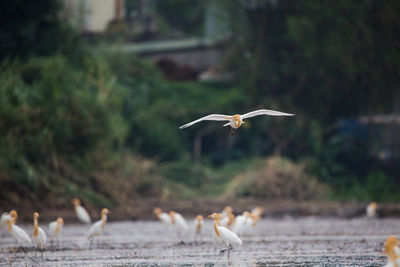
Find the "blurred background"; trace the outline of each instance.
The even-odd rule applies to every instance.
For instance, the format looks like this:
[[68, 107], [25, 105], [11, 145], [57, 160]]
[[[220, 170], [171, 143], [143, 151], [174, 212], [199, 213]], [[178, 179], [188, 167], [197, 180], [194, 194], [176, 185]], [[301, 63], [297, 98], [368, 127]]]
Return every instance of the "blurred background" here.
[[[132, 218], [150, 214], [152, 205], [165, 205], [172, 202], [176, 210], [204, 205], [210, 208], [221, 203], [294, 203], [391, 202], [400, 202], [400, 91], [398, 80], [400, 72], [400, 0], [335, 1], [247, 0], [53, 0], [31, 1], [15, 0], [1, 2], [0, 58], [0, 206], [4, 209], [72, 210], [71, 198], [78, 197], [93, 211], [105, 206], [116, 211], [115, 218]], [[204, 122], [181, 131], [179, 126], [210, 113], [241, 114], [260, 108], [274, 109], [296, 114], [295, 117], [259, 117], [248, 120], [231, 138], [227, 129], [217, 122]]]

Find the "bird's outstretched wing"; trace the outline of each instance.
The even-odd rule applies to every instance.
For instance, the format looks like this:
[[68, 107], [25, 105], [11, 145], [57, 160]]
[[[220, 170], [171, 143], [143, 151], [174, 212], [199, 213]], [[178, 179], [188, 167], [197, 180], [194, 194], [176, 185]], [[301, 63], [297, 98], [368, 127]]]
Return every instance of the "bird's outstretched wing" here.
[[199, 119], [186, 124], [179, 127], [179, 129], [183, 129], [188, 127], [194, 124], [204, 120], [221, 121], [231, 120], [232, 116], [220, 114], [212, 114], [208, 115]]
[[278, 111], [263, 109], [259, 110], [258, 110], [247, 113], [243, 115], [242, 114], [242, 119], [244, 119], [256, 116], [262, 115], [279, 116], [293, 116], [296, 114], [291, 114]]

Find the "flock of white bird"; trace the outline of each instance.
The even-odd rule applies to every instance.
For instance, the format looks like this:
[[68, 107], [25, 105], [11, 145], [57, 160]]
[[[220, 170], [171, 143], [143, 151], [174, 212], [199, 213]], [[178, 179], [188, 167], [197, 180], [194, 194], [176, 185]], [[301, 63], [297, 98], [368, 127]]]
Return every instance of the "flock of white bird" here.
[[[214, 242], [214, 248], [225, 243], [228, 247], [225, 249], [221, 250], [221, 253], [228, 251], [228, 258], [229, 256], [229, 251], [233, 249], [233, 245], [242, 245], [243, 243], [239, 236], [250, 236], [261, 217], [263, 210], [261, 207], [255, 207], [251, 212], [247, 211], [243, 212], [243, 214], [236, 217], [234, 216], [232, 207], [228, 206], [223, 209], [221, 213], [214, 213], [208, 216], [210, 218], [214, 220], [212, 233]], [[155, 214], [161, 222], [175, 227], [179, 238], [186, 232], [189, 230], [188, 224], [182, 215], [174, 211], [170, 211], [169, 213], [162, 212], [162, 210], [158, 207], [153, 210]], [[193, 223], [197, 240], [197, 235], [201, 238], [204, 221], [204, 217], [201, 215], [197, 215]]]
[[[234, 245], [243, 245], [241, 237], [250, 236], [261, 218], [263, 211], [262, 207], [256, 207], [250, 211], [245, 211], [240, 215], [234, 216], [232, 207], [227, 206], [219, 213], [215, 212], [208, 216], [213, 220], [212, 234], [214, 243], [214, 250], [224, 244], [228, 247], [220, 250], [220, 254], [228, 251], [228, 258]], [[18, 214], [15, 210], [1, 214], [0, 223], [0, 228], [6, 229], [17, 242], [17, 248], [22, 248], [25, 252], [25, 246], [30, 245], [32, 242], [28, 234], [20, 227], [16, 225]], [[178, 238], [182, 238], [190, 229], [187, 222], [182, 215], [174, 211], [166, 213], [157, 207], [152, 210], [160, 221], [175, 228], [177, 233]], [[387, 239], [384, 245], [384, 251], [387, 256], [388, 261], [385, 267], [395, 267], [400, 266], [400, 243], [395, 236], [390, 235]], [[40, 251], [43, 258], [43, 251], [46, 247], [47, 235], [45, 231], [38, 225], [39, 212], [33, 212], [33, 231], [32, 238], [36, 246]], [[104, 207], [101, 211], [101, 219], [93, 224], [90, 228], [87, 235], [87, 240], [91, 241], [94, 238], [101, 235], [107, 222], [107, 215], [111, 212]], [[81, 222], [89, 224], [91, 221], [89, 214], [81, 204], [79, 199], [73, 198], [73, 203], [77, 217]], [[63, 218], [59, 217], [57, 220], [50, 223], [48, 234], [54, 239], [59, 239], [64, 223]], [[197, 215], [193, 223], [193, 231], [197, 239], [202, 237], [203, 233], [204, 217], [201, 215]], [[366, 217], [373, 218], [377, 216], [377, 203], [371, 202], [366, 209]]]
[[[18, 215], [17, 211], [13, 210], [12, 211], [3, 213], [0, 218], [0, 228], [6, 228], [12, 237], [16, 240], [18, 247], [24, 249], [24, 246], [31, 244], [32, 242], [28, 234], [20, 227], [16, 225]], [[38, 223], [39, 213], [34, 211], [33, 216], [33, 231], [32, 238], [37, 248], [41, 250], [41, 256], [46, 246], [47, 236], [46, 232], [41, 228], [40, 228]], [[107, 221], [107, 215], [111, 212], [104, 207], [101, 211], [101, 219], [91, 226], [88, 233], [87, 238], [90, 242], [95, 237], [101, 235]], [[73, 202], [77, 218], [84, 223], [92, 223], [89, 215], [85, 208], [80, 205], [80, 200], [74, 197]], [[54, 239], [59, 239], [64, 223], [64, 218], [58, 217], [56, 221], [51, 222], [49, 225], [49, 230], [48, 234]]]
[[[221, 254], [228, 250], [228, 256], [234, 245], [242, 245], [243, 243], [240, 237], [251, 235], [261, 217], [263, 210], [261, 207], [257, 207], [250, 211], [246, 211], [241, 215], [235, 216], [231, 207], [227, 206], [219, 213], [215, 212], [208, 216], [213, 220], [213, 227], [212, 232], [214, 243], [214, 248], [226, 244], [227, 248], [220, 250]], [[237, 114], [233, 115], [213, 114], [203, 117], [178, 128], [183, 129], [192, 125], [205, 120], [218, 121], [229, 121], [224, 126], [231, 126], [231, 134], [244, 123], [243, 119], [261, 115], [282, 116], [294, 116], [292, 114], [271, 110], [261, 109], [241, 115]], [[18, 216], [17, 211], [13, 210], [8, 213], [3, 213], [0, 219], [0, 228], [6, 228], [11, 235], [16, 240], [18, 247], [24, 248], [24, 246], [31, 244], [31, 240], [29, 236], [23, 229], [16, 225]], [[182, 215], [174, 211], [168, 213], [162, 212], [161, 208], [155, 208], [154, 213], [161, 222], [175, 227], [179, 239], [189, 230], [189, 226]], [[388, 260], [386, 267], [395, 267], [400, 266], [400, 243], [395, 236], [389, 236], [386, 241], [384, 247], [384, 251], [387, 256]], [[46, 246], [47, 236], [45, 232], [38, 224], [39, 213], [34, 212], [33, 217], [33, 223], [34, 227], [32, 237], [38, 249], [40, 249], [42, 255]], [[101, 219], [91, 226], [86, 238], [90, 241], [95, 237], [101, 235], [107, 221], [107, 215], [111, 212], [105, 208], [101, 210]], [[76, 214], [80, 221], [89, 224], [91, 220], [89, 215], [85, 208], [81, 206], [80, 200], [74, 197], [73, 202]], [[49, 234], [54, 238], [59, 238], [64, 224], [63, 218], [59, 217], [57, 220], [49, 224]], [[193, 223], [196, 236], [201, 238], [203, 229], [204, 219], [202, 215], [198, 215]], [[371, 202], [367, 207], [366, 211], [367, 217], [376, 217], [377, 205], [375, 202]]]
[[[227, 245], [226, 249], [221, 250], [221, 253], [228, 251], [229, 258], [229, 251], [233, 249], [233, 245], [242, 245], [243, 243], [239, 236], [249, 236], [260, 219], [263, 212], [262, 207], [256, 207], [250, 212], [246, 211], [237, 217], [232, 213], [233, 209], [229, 206], [226, 206], [221, 213], [214, 213], [208, 216], [210, 218], [214, 220], [213, 231], [214, 249], [224, 243]], [[13, 210], [9, 212], [3, 213], [0, 219], [0, 228], [5, 228], [16, 241], [18, 248], [22, 248], [25, 252], [25, 246], [32, 243], [31, 239], [27, 233], [20, 227], [16, 225], [18, 215], [17, 211]], [[182, 215], [174, 211], [167, 213], [162, 212], [161, 208], [154, 208], [154, 212], [159, 220], [165, 224], [175, 226], [177, 233], [179, 239], [188, 232], [189, 227], [186, 221]], [[43, 257], [43, 250], [46, 248], [47, 236], [46, 232], [38, 224], [39, 212], [33, 212], [33, 231], [32, 238], [36, 246], [40, 251]], [[104, 207], [101, 211], [101, 219], [91, 226], [87, 235], [87, 240], [91, 241], [95, 237], [101, 235], [106, 224], [107, 220], [107, 215], [111, 212]], [[89, 224], [91, 221], [89, 214], [81, 204], [79, 199], [73, 198], [73, 203], [77, 217], [81, 222]], [[63, 218], [59, 217], [54, 221], [49, 224], [49, 230], [48, 234], [54, 239], [59, 239], [64, 223]], [[203, 230], [204, 219], [202, 215], [197, 215], [194, 221], [194, 232], [196, 236], [196, 240], [202, 236]]]

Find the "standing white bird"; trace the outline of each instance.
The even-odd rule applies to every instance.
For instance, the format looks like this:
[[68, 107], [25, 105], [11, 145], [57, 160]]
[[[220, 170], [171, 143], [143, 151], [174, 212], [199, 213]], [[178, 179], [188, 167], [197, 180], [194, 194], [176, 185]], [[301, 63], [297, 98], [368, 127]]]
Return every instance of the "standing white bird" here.
[[85, 223], [91, 223], [91, 220], [89, 215], [85, 208], [80, 205], [81, 203], [79, 199], [75, 198], [71, 201], [73, 202], [76, 214], [79, 220]]
[[171, 218], [169, 214], [167, 213], [162, 212], [162, 210], [160, 208], [156, 207], [153, 211], [156, 216], [157, 216], [160, 221], [167, 224], [171, 224], [172, 222], [171, 223]]
[[50, 223], [49, 224], [49, 231], [51, 236], [55, 237], [60, 235], [64, 224], [64, 221], [62, 217], [58, 217], [57, 220]]
[[188, 226], [185, 219], [184, 219], [182, 215], [174, 211], [170, 211], [169, 214], [171, 218], [171, 222], [176, 228], [178, 236], [178, 238], [181, 238], [181, 235], [187, 231], [188, 230]]
[[386, 263], [385, 267], [395, 267], [400, 266], [399, 246], [399, 242], [396, 237], [391, 235], [392, 236], [389, 236], [385, 242], [384, 247], [384, 251], [387, 256], [388, 260], [387, 265]]
[[226, 206], [222, 211], [221, 214], [222, 216], [226, 216], [230, 214], [232, 214], [233, 210], [234, 209], [230, 206]]
[[204, 222], [203, 216], [201, 215], [197, 215], [194, 222], [195, 231], [196, 235], [196, 240], [198, 235], [202, 236], [201, 235], [202, 230]]
[[64, 221], [62, 217], [58, 217], [57, 220], [50, 223], [49, 224], [49, 229], [50, 235], [54, 238], [56, 237], [58, 241], [58, 245], [60, 244], [60, 240], [59, 238], [62, 231], [63, 225], [64, 225]]
[[17, 217], [18, 216], [16, 211], [11, 211], [13, 212], [10, 212], [12, 218], [7, 220], [7, 228], [9, 232], [14, 238], [19, 246], [28, 245], [26, 244], [31, 244], [31, 241], [28, 235], [25, 231], [15, 224]]
[[44, 250], [47, 238], [46, 234], [45, 233], [38, 225], [38, 220], [39, 214], [38, 212], [34, 212], [34, 226], [33, 239], [37, 247], [40, 249], [41, 253], [41, 258], [43, 258], [43, 250]]
[[262, 207], [258, 206], [256, 207], [251, 210], [251, 214], [257, 216], [261, 216], [264, 210]]
[[233, 212], [233, 210], [231, 206], [227, 206], [222, 210], [221, 215], [223, 217], [221, 217], [219, 222], [221, 226], [228, 227], [230, 226], [235, 218], [235, 217], [232, 212]]
[[375, 218], [377, 215], [377, 204], [376, 202], [372, 202], [367, 206], [366, 211], [366, 213], [368, 218]]
[[250, 218], [250, 214], [248, 211], [244, 211], [242, 215], [237, 216], [234, 222], [232, 229], [233, 232], [240, 236], [245, 232], [248, 223], [249, 223], [248, 219]]
[[229, 251], [233, 249], [232, 244], [236, 244], [241, 245], [243, 244], [242, 240], [233, 232], [228, 229], [224, 227], [219, 225], [219, 221], [222, 215], [218, 213], [214, 213], [208, 216], [213, 219], [214, 219], [214, 231], [216, 235], [217, 236], [228, 245], [228, 248], [220, 251], [220, 253], [222, 253], [226, 251], [228, 251], [228, 259], [231, 252]]
[[108, 209], [104, 208], [101, 211], [101, 219], [92, 225], [92, 226], [89, 231], [88, 238], [90, 240], [91, 240], [95, 237], [101, 235], [104, 228], [106, 224], [107, 220], [107, 214], [111, 213], [110, 212]]
[[233, 115], [213, 114], [208, 115], [179, 127], [179, 129], [183, 129], [192, 126], [192, 125], [205, 120], [214, 121], [230, 121], [222, 126], [230, 126], [231, 128], [231, 135], [233, 135], [234, 131], [238, 128], [244, 123], [243, 120], [249, 118], [256, 116], [262, 115], [279, 116], [292, 116], [296, 114], [291, 114], [278, 111], [264, 109], [260, 109], [260, 110], [253, 111], [242, 115], [237, 114]]

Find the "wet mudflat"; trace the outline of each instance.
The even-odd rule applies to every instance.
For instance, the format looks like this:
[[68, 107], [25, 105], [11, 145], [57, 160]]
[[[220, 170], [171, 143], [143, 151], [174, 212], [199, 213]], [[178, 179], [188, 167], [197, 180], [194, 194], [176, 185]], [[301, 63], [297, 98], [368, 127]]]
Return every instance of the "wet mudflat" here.
[[[179, 240], [174, 229], [156, 221], [116, 222], [109, 222], [106, 226], [103, 237], [90, 244], [85, 237], [90, 225], [73, 224], [65, 225], [62, 235], [60, 244], [48, 242], [47, 248], [42, 259], [33, 247], [27, 247], [27, 252], [20, 251], [13, 253], [16, 243], [3, 229], [0, 235], [0, 266], [78, 266], [221, 266], [381, 266], [387, 261], [383, 253], [383, 244], [387, 236], [391, 234], [397, 235], [400, 230], [400, 219], [392, 219], [371, 220], [365, 219], [340, 219], [308, 217], [304, 218], [263, 219], [259, 222], [251, 237], [243, 237], [244, 246], [235, 247], [229, 258], [214, 250], [211, 232], [212, 224], [210, 220], [205, 221], [202, 240], [195, 240], [194, 230], [192, 220], [188, 220], [190, 230], [185, 237]], [[32, 226], [21, 225], [28, 232], [32, 236]], [[40, 226], [46, 231], [46, 225]]]

